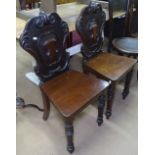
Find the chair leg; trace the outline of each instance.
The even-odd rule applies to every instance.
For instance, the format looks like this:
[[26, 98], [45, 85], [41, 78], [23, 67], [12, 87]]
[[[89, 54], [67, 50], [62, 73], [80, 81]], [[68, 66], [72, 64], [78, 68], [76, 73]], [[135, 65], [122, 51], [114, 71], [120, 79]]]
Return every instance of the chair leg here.
[[107, 98], [108, 96], [107, 103], [106, 116], [107, 119], [109, 119], [112, 114], [112, 106], [115, 92], [115, 82], [112, 82], [108, 89], [108, 94]]
[[130, 85], [132, 77], [133, 72], [133, 68], [131, 71], [127, 73], [125, 82], [124, 89], [122, 95], [123, 99], [124, 99], [128, 96], [129, 92]]
[[65, 122], [65, 129], [67, 140], [67, 150], [69, 153], [73, 153], [74, 149], [73, 136], [74, 132], [73, 125], [73, 120], [71, 119], [66, 119]]
[[105, 104], [105, 96], [103, 95], [101, 95], [98, 100], [99, 100], [98, 103], [98, 116], [97, 120], [98, 126], [102, 126], [101, 125], [103, 122], [103, 115]]
[[50, 111], [50, 102], [48, 98], [44, 92], [40, 89], [41, 91], [43, 101], [44, 111], [43, 116], [43, 120], [46, 121], [48, 119]]

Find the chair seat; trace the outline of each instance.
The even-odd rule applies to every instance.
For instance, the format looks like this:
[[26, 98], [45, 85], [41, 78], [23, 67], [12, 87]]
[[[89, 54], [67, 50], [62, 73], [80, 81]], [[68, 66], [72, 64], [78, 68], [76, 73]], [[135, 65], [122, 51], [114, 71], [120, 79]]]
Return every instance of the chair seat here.
[[107, 87], [108, 87], [109, 83], [105, 81], [97, 79], [98, 78], [91, 77], [83, 73], [82, 73], [75, 71], [68, 71], [52, 79], [41, 86], [41, 87], [43, 91], [48, 97], [56, 107], [61, 114], [65, 117], [69, 117], [77, 112], [87, 105], [92, 99], [98, 95]]
[[138, 52], [138, 39], [136, 38], [127, 37], [123, 37], [121, 38], [117, 38], [113, 40], [112, 44], [115, 49], [121, 52], [128, 54], [136, 54], [137, 56]]
[[137, 60], [130, 58], [113, 54], [107, 53], [102, 53], [87, 61], [85, 64], [86, 69], [93, 73], [97, 76], [113, 81], [117, 81], [118, 80], [132, 68], [137, 61]]

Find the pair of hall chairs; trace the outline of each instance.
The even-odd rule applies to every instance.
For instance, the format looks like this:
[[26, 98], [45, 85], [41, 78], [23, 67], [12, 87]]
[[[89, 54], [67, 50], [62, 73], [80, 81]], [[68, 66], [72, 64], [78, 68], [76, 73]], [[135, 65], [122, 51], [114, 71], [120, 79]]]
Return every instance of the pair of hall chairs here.
[[[107, 100], [106, 117], [109, 118], [111, 114], [116, 82], [125, 76], [126, 78], [123, 94], [123, 99], [129, 94], [129, 87], [131, 79], [133, 68], [136, 61], [135, 59], [125, 57], [108, 53], [102, 52], [103, 38], [103, 30], [105, 19], [105, 15], [100, 4], [92, 1], [87, 7], [83, 9], [77, 20], [76, 25], [77, 31], [81, 37], [83, 45], [82, 44], [81, 52], [83, 56], [83, 67], [84, 73], [72, 70], [69, 69], [70, 54], [65, 51], [67, 42], [66, 42], [69, 31], [67, 23], [62, 20], [57, 13], [51, 13], [50, 15], [44, 14], [33, 18], [27, 23], [23, 32], [20, 38], [20, 45], [36, 59], [36, 65], [33, 70], [40, 79], [40, 89], [42, 93], [44, 109], [43, 119], [47, 121], [50, 110], [50, 103], [51, 101], [61, 115], [65, 122], [65, 128], [67, 139], [67, 149], [71, 154], [74, 150], [73, 135], [74, 131], [73, 126], [73, 122], [76, 115], [90, 104], [93, 100], [98, 100], [98, 113], [97, 122], [99, 126], [103, 123], [103, 115], [106, 98], [106, 93], [107, 91]], [[89, 76], [86, 73], [93, 73], [96, 77]]]

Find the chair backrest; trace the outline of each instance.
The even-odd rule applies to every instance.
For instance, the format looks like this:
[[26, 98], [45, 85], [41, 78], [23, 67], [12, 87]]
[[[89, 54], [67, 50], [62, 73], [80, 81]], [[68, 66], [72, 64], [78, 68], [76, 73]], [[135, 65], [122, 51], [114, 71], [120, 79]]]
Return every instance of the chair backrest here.
[[101, 50], [103, 44], [104, 34], [103, 34], [105, 19], [105, 14], [102, 10], [102, 7], [100, 3], [92, 2], [90, 2], [90, 4], [82, 10], [76, 22], [76, 29], [80, 36], [82, 40], [83, 44], [81, 51], [85, 59], [88, 59], [98, 54]]
[[54, 13], [52, 13], [48, 15], [46, 14], [42, 14], [29, 20], [25, 27], [24, 31], [23, 32], [20, 37], [20, 43], [21, 47], [27, 51], [27, 52], [33, 56], [36, 61], [36, 65], [34, 68], [35, 73], [39, 76], [40, 80], [44, 82], [68, 69], [69, 59], [69, 54], [65, 52], [66, 44], [66, 39], [69, 32], [67, 23], [61, 20], [61, 19], [58, 14]]

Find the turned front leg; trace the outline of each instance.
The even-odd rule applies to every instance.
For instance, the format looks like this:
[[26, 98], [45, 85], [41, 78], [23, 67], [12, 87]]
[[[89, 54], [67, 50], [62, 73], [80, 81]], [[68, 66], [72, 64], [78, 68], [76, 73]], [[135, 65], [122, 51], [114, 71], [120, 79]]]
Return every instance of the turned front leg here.
[[98, 126], [102, 126], [101, 125], [103, 122], [103, 115], [105, 104], [105, 95], [101, 95], [98, 99], [98, 116], [97, 120]]
[[73, 136], [74, 132], [73, 125], [73, 120], [69, 119], [66, 119], [65, 122], [65, 129], [67, 140], [67, 149], [69, 153], [72, 153], [74, 150]]
[[43, 116], [43, 120], [47, 120], [49, 116], [50, 110], [50, 102], [48, 98], [44, 92], [40, 89], [41, 91], [43, 101], [44, 111]]
[[129, 93], [129, 90], [132, 77], [133, 71], [133, 69], [129, 72], [128, 73], [126, 76], [126, 78], [124, 88], [122, 95], [123, 99], [125, 99]]
[[115, 92], [115, 82], [112, 82], [110, 86], [108, 88], [107, 102], [106, 114], [106, 118], [109, 119], [109, 118], [112, 114], [112, 106]]

